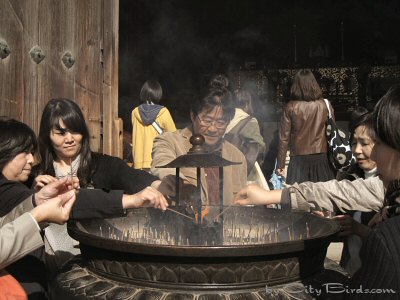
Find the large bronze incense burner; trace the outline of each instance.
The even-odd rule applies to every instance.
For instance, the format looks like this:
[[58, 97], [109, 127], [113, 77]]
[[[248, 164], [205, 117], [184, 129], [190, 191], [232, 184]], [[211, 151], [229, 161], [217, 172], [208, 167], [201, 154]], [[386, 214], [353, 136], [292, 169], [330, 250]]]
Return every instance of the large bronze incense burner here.
[[[86, 220], [70, 222], [67, 230], [72, 237], [80, 242], [81, 257], [67, 265], [64, 272], [57, 276], [51, 292], [55, 299], [158, 299], [162, 300], [189, 299], [213, 300], [220, 299], [265, 299], [274, 297], [269, 288], [289, 285], [293, 283], [304, 286], [322, 278], [325, 271], [324, 262], [327, 248], [333, 235], [340, 229], [335, 222], [307, 213], [285, 211], [263, 207], [247, 207], [221, 204], [215, 206], [205, 205], [198, 190], [196, 209], [192, 210], [182, 203], [177, 192], [176, 205], [164, 212], [151, 208], [143, 208], [130, 211], [126, 217], [101, 220]], [[196, 154], [198, 159], [209, 164], [211, 162], [221, 168], [230, 161], [220, 162], [217, 158], [207, 159], [207, 154], [197, 153], [178, 158], [194, 167], [199, 167], [187, 156]], [[296, 292], [297, 296], [306, 296], [304, 288]], [[180, 165], [174, 161], [178, 179]], [[222, 185], [219, 193], [223, 200]], [[278, 292], [276, 298], [282, 297]]]
[[[212, 207], [201, 225], [169, 211], [163, 212], [151, 208], [134, 210], [127, 217], [102, 220], [88, 220], [69, 223], [69, 234], [80, 242], [83, 260], [71, 270], [58, 276], [58, 282], [54, 294], [71, 297], [79, 291], [89, 295], [122, 291], [131, 297], [125, 299], [264, 299], [266, 286], [279, 285], [311, 278], [324, 272], [324, 260], [330, 239], [338, 230], [338, 225], [331, 221], [307, 213], [289, 212], [261, 207], [237, 207], [232, 206], [224, 214], [224, 222], [215, 222], [214, 217], [219, 211], [219, 207]], [[239, 294], [245, 298], [235, 298]]]

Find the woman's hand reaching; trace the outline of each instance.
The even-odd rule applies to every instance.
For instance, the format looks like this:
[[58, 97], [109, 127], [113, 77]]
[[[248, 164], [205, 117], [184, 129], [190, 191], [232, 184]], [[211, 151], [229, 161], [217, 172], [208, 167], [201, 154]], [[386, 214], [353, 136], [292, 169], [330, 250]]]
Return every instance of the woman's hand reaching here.
[[34, 196], [36, 207], [31, 212], [32, 216], [36, 219], [37, 222], [51, 222], [59, 224], [62, 224], [68, 220], [72, 207], [76, 199], [76, 195], [74, 191], [75, 186], [79, 186], [79, 181], [76, 177], [71, 183], [71, 178], [66, 177], [61, 179], [50, 182], [37, 192]]
[[57, 178], [50, 175], [38, 175], [34, 180], [32, 186], [32, 187], [36, 192], [43, 188], [45, 186], [52, 182], [58, 181], [57, 180]]
[[61, 179], [60, 179], [50, 182], [47, 184], [37, 192], [35, 194], [35, 205], [39, 205], [48, 200], [57, 196], [58, 195], [63, 194], [74, 189], [80, 188], [79, 187], [79, 180], [77, 177], [73, 177], [72, 182], [70, 177], [65, 177]]
[[381, 211], [376, 213], [371, 219], [368, 224], [369, 227], [373, 227], [377, 225], [385, 220], [389, 218], [389, 214], [388, 210], [389, 208], [390, 207], [386, 206], [382, 208]]
[[62, 224], [66, 222], [69, 218], [72, 207], [76, 199], [76, 194], [72, 191], [68, 191], [68, 192], [61, 194], [49, 199], [32, 209], [30, 213], [35, 219], [38, 223], [43, 222], [49, 222], [58, 224]]
[[280, 203], [282, 192], [281, 190], [276, 190], [268, 191], [263, 188], [256, 185], [249, 185], [239, 191], [236, 195], [234, 201], [235, 204], [244, 205], [261, 205], [276, 204]]
[[279, 176], [284, 176], [284, 169], [278, 169], [280, 168], [276, 169], [276, 174]]
[[159, 191], [154, 188], [149, 186], [137, 193], [132, 195], [123, 195], [122, 203], [124, 209], [131, 208], [147, 207], [146, 206], [157, 208], [162, 210], [166, 210], [168, 206], [168, 203], [164, 196]]
[[339, 215], [332, 218], [332, 219], [338, 222], [340, 226], [340, 229], [339, 236], [348, 236], [354, 234], [355, 234], [361, 237], [364, 237], [368, 235], [370, 231], [369, 227], [359, 223], [353, 219], [350, 215]]

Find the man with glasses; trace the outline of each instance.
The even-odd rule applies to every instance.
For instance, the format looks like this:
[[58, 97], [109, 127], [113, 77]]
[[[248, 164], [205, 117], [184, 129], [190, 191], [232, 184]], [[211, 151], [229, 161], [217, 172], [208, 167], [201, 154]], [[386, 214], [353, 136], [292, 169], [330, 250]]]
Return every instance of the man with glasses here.
[[[247, 171], [246, 159], [239, 149], [223, 139], [225, 132], [227, 126], [234, 114], [234, 105], [231, 93], [224, 87], [218, 88], [210, 87], [201, 92], [192, 102], [190, 115], [192, 123], [190, 126], [172, 133], [165, 133], [155, 138], [152, 155], [153, 160], [152, 162], [151, 173], [157, 176], [173, 190], [175, 186], [175, 178], [176, 170], [167, 168], [156, 168], [154, 167], [164, 165], [175, 159], [179, 156], [187, 154], [189, 150], [192, 146], [189, 141], [190, 137], [194, 134], [201, 134], [205, 138], [205, 142], [202, 147], [209, 152], [218, 152], [223, 158], [233, 162], [240, 162], [240, 165], [236, 165], [224, 167], [224, 202], [228, 205], [233, 202], [233, 197], [240, 189], [246, 185]], [[204, 204], [213, 205], [219, 205], [219, 168], [205, 168], [202, 174], [202, 199]], [[192, 195], [196, 185], [196, 168], [182, 168], [180, 174], [183, 185], [182, 193], [183, 197]]]

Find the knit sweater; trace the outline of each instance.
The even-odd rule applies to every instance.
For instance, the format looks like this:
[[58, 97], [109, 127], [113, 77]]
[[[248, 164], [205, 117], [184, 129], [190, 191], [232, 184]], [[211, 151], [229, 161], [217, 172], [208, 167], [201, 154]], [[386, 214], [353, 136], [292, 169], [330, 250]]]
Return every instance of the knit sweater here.
[[[361, 287], [364, 292], [368, 289], [377, 292], [368, 294], [365, 293], [361, 294], [350, 293], [346, 295], [345, 299], [358, 299], [362, 296], [362, 299], [400, 299], [400, 216], [396, 216], [385, 221], [378, 226], [364, 241], [360, 253], [362, 263], [361, 267], [350, 280], [349, 285], [349, 289], [357, 289]], [[383, 293], [378, 293], [380, 289]]]

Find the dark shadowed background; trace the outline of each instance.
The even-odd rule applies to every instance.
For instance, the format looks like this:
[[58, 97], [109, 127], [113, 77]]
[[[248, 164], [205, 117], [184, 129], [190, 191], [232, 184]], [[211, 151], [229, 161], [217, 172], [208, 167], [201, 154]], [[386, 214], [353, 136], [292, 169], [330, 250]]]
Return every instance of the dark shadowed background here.
[[177, 123], [187, 120], [186, 104], [199, 87], [203, 86], [211, 75], [218, 72], [226, 73], [246, 68], [250, 62], [253, 69], [269, 69], [289, 67], [306, 67], [347, 65], [358, 66], [364, 63], [371, 65], [398, 64], [397, 60], [400, 50], [400, 6], [397, 0], [380, 1], [368, 0], [249, 0], [245, 1], [227, 0], [120, 0], [120, 50], [119, 75], [120, 115], [124, 120], [124, 124], [129, 127], [129, 116], [132, 108], [138, 105], [138, 97], [141, 86], [146, 79], [153, 78], [158, 79], [164, 90], [163, 104], [170, 108]]

